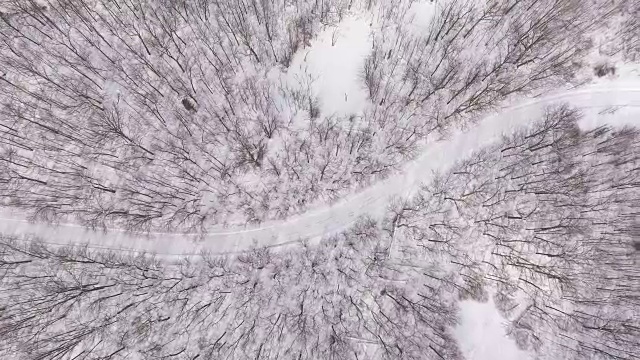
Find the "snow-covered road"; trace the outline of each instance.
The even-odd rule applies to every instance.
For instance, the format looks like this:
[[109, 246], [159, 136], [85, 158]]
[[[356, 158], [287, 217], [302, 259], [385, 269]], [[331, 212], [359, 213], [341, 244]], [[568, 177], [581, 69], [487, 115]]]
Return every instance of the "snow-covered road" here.
[[64, 224], [56, 226], [30, 223], [23, 218], [5, 211], [0, 214], [0, 232], [7, 235], [15, 235], [24, 240], [36, 235], [50, 245], [85, 244], [92, 248], [117, 250], [129, 252], [150, 252], [162, 257], [175, 257], [197, 255], [204, 251], [212, 253], [234, 253], [244, 251], [254, 246], [280, 246], [297, 243], [302, 239], [316, 240], [325, 235], [336, 233], [349, 227], [362, 215], [381, 216], [393, 196], [408, 196], [423, 183], [430, 180], [435, 172], [446, 170], [459, 160], [517, 128], [530, 124], [540, 117], [545, 107], [551, 104], [565, 102], [582, 109], [585, 116], [582, 126], [591, 127], [601, 124], [640, 124], [640, 83], [613, 79], [577, 89], [552, 93], [507, 107], [498, 113], [484, 118], [464, 132], [453, 133], [448, 139], [430, 143], [419, 157], [405, 166], [402, 172], [329, 206], [312, 210], [284, 221], [263, 223], [259, 228], [217, 231], [213, 230], [206, 234], [133, 233], [116, 230], [94, 231], [76, 225]]

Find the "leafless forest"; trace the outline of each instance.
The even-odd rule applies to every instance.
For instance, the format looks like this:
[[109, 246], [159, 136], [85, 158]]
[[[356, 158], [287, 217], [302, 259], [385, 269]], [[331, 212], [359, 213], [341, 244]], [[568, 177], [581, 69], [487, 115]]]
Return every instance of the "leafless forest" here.
[[[640, 235], [639, 130], [635, 128], [613, 129], [603, 127], [582, 133], [576, 125], [579, 114], [575, 110], [562, 106], [549, 109], [543, 121], [531, 130], [519, 133], [473, 156], [425, 187], [420, 196], [394, 206], [393, 226], [401, 244], [395, 249], [394, 258], [418, 259], [409, 261], [432, 261], [433, 254], [446, 254], [442, 268], [454, 267], [451, 284], [462, 295], [482, 297], [487, 286], [496, 289], [495, 302], [508, 318], [513, 319], [510, 331], [520, 346], [537, 350], [541, 359], [633, 359], [640, 351], [640, 329], [639, 325], [640, 295]], [[524, 299], [527, 308], [512, 311]]]
[[170, 263], [142, 254], [138, 258], [71, 247], [57, 249], [4, 237], [0, 243], [2, 286], [0, 305], [0, 353], [20, 354], [17, 359], [226, 358], [235, 359], [462, 359], [449, 330], [456, 322], [456, 300], [469, 298], [482, 301], [491, 296], [511, 324], [509, 331], [521, 347], [534, 350], [541, 359], [633, 359], [640, 350], [638, 319], [640, 281], [638, 239], [640, 228], [639, 213], [640, 131], [630, 128], [614, 130], [605, 127], [582, 133], [575, 125], [580, 113], [563, 105], [550, 109], [540, 123], [470, 157], [423, 188], [419, 196], [394, 203], [382, 222], [365, 219], [348, 231], [317, 244], [273, 252], [262, 248], [240, 256], [204, 256], [199, 260]]
[[[597, 42], [594, 37], [605, 28], [612, 30], [607, 50], [637, 62], [640, 45], [639, 6], [635, 1], [575, 0], [528, 0], [446, 1], [425, 33], [410, 32], [404, 22], [411, 0], [254, 0], [4, 0], [0, 2], [0, 207], [26, 213], [32, 221], [67, 221], [88, 227], [205, 232], [208, 226], [235, 221], [258, 223], [302, 212], [315, 202], [329, 202], [388, 176], [416, 156], [427, 142], [445, 136], [516, 96], [540, 94], [556, 86], [585, 82], [584, 58]], [[152, 254], [126, 254], [75, 246], [50, 246], [39, 240], [0, 235], [0, 358], [13, 360], [102, 359], [465, 359], [451, 331], [458, 322], [459, 300], [493, 301], [508, 322], [508, 336], [541, 359], [635, 360], [640, 352], [640, 127], [580, 129], [580, 110], [560, 104], [548, 107], [543, 117], [463, 160], [422, 186], [417, 195], [392, 201], [382, 219], [364, 218], [343, 233], [277, 250], [258, 248], [241, 255], [206, 255], [178, 261], [157, 258]], [[296, 53], [309, 46], [323, 27], [337, 23], [357, 9], [377, 12], [378, 31], [372, 32], [372, 48], [360, 75], [371, 104], [360, 113], [346, 117], [322, 113], [320, 101], [308, 87], [293, 87], [281, 81]]]
[[[403, 18], [412, 1], [233, 1], [27, 0], [8, 0], [0, 17], [0, 137], [0, 189], [4, 205], [24, 211], [39, 221], [73, 221], [89, 226], [182, 230], [201, 228], [230, 221], [254, 223], [298, 213], [315, 201], [329, 201], [388, 174], [413, 157], [428, 134], [441, 133], [516, 94], [538, 92], [554, 84], [575, 81], [582, 57], [591, 45], [589, 35], [609, 19], [621, 13], [621, 3], [606, 1], [556, 0], [500, 0], [487, 2], [449, 1], [425, 34], [411, 34], [403, 28]], [[293, 54], [309, 45], [321, 26], [338, 22], [350, 9], [380, 7], [382, 31], [375, 32], [371, 53], [361, 73], [372, 104], [361, 113], [344, 118], [320, 112], [319, 101], [307, 88], [282, 85], [277, 75], [287, 71]]]

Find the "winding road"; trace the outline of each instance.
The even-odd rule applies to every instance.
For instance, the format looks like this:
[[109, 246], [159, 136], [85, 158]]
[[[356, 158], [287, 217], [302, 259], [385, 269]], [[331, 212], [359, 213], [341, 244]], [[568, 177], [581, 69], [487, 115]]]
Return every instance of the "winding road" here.
[[255, 228], [213, 230], [204, 234], [164, 233], [135, 233], [118, 230], [96, 231], [71, 224], [50, 225], [30, 223], [22, 217], [4, 210], [0, 214], [0, 233], [14, 236], [23, 241], [38, 237], [51, 246], [64, 246], [70, 244], [84, 244], [93, 249], [107, 249], [134, 253], [141, 252], [154, 253], [161, 258], [178, 258], [186, 256], [197, 256], [204, 251], [214, 254], [243, 252], [255, 246], [276, 247], [298, 243], [304, 238], [312, 242], [324, 236], [339, 232], [349, 227], [362, 215], [377, 217], [382, 215], [391, 198], [409, 196], [419, 188], [420, 184], [429, 181], [435, 173], [447, 170], [459, 160], [521, 127], [531, 124], [542, 115], [545, 107], [552, 104], [565, 102], [582, 110], [585, 116], [580, 126], [588, 128], [603, 124], [621, 125], [628, 124], [640, 124], [640, 81], [609, 80], [576, 89], [551, 93], [535, 98], [528, 99], [481, 119], [474, 125], [465, 130], [453, 133], [445, 140], [431, 142], [423, 151], [419, 157], [405, 165], [403, 170], [385, 180], [351, 195], [330, 206], [320, 207], [282, 221], [264, 223]]

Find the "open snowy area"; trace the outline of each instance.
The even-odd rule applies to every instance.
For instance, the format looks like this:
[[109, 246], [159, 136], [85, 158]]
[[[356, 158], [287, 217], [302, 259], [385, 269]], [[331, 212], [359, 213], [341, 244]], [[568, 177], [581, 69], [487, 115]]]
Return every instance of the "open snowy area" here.
[[0, 359], [433, 359], [474, 360], [637, 359], [640, 352], [640, 2], [627, 0], [0, 0]]

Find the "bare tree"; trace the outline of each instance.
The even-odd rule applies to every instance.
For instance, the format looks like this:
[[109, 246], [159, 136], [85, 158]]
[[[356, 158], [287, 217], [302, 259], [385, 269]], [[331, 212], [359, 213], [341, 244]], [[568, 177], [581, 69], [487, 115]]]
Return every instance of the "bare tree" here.
[[[637, 182], [631, 180], [637, 171], [638, 159], [634, 149], [640, 144], [638, 130], [629, 128], [618, 130], [603, 127], [584, 132], [577, 127], [578, 112], [565, 106], [549, 109], [540, 123], [530, 130], [520, 132], [458, 164], [453, 170], [424, 187], [420, 196], [397, 207], [394, 213], [397, 244], [414, 263], [421, 256], [437, 257], [446, 253], [446, 260], [456, 268], [453, 278], [438, 277], [464, 297], [481, 294], [484, 287], [493, 287], [497, 306], [512, 320], [510, 331], [520, 346], [535, 350], [541, 358], [554, 358], [559, 352], [568, 358], [596, 358], [607, 357], [631, 359], [638, 350], [637, 306], [638, 274], [635, 269], [634, 238], [637, 228]], [[427, 251], [424, 255], [412, 247], [414, 243]]]
[[455, 321], [454, 305], [442, 291], [418, 286], [426, 278], [418, 272], [411, 272], [376, 257], [380, 235], [376, 222], [364, 220], [337, 238], [324, 239], [321, 244], [279, 253], [261, 249], [233, 258], [205, 256], [199, 260], [168, 264], [149, 255], [130, 257], [78, 248], [51, 249], [37, 243], [4, 238], [0, 246], [1, 287], [0, 353], [25, 358], [47, 359], [73, 357], [86, 359], [139, 357], [144, 358], [176, 357], [180, 358], [211, 357], [276, 359], [286, 357], [305, 358], [350, 359], [363, 358], [366, 348], [373, 348], [373, 357], [383, 359], [459, 359], [460, 355], [448, 329]]

